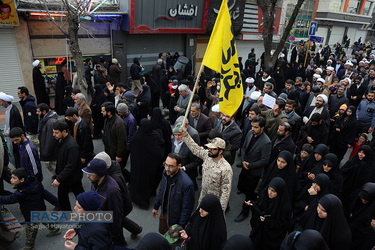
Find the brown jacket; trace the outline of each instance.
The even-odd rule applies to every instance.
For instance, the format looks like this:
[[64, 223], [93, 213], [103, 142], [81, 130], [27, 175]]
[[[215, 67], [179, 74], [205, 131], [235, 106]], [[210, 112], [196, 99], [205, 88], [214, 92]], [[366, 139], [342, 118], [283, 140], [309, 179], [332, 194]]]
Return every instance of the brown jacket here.
[[94, 129], [92, 119], [92, 112], [89, 106], [84, 102], [78, 109], [78, 114], [82, 119], [86, 121], [89, 126], [92, 135], [94, 131]]

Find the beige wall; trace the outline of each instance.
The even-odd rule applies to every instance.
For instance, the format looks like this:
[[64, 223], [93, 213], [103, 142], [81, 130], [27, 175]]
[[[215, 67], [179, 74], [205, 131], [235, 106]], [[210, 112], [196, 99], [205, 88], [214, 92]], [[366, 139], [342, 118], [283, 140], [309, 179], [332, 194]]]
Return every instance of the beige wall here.
[[32, 63], [32, 59], [33, 59], [30, 40], [27, 23], [21, 18], [20, 17], [19, 23], [20, 21], [20, 26], [14, 28], [14, 34], [16, 41], [19, 58], [21, 68], [24, 82], [24, 84], [35, 97], [34, 87], [33, 89], [32, 69], [33, 71]]

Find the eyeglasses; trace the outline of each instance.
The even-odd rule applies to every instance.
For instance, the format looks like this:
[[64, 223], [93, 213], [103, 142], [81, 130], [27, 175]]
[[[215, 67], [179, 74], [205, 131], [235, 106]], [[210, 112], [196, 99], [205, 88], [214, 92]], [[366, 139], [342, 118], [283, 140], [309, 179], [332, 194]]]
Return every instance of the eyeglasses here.
[[323, 166], [331, 167], [332, 169], [333, 166], [331, 164], [327, 163], [323, 163]]
[[163, 166], [166, 168], [170, 168], [168, 169], [173, 168], [174, 168], [178, 166], [170, 165], [166, 164], [166, 162], [163, 162]]

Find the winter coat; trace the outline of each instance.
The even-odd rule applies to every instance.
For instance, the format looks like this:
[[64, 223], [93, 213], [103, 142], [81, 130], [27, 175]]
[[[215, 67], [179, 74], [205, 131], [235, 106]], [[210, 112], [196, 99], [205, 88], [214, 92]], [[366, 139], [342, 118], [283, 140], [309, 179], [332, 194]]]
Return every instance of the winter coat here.
[[24, 130], [26, 133], [37, 134], [38, 130], [38, 116], [36, 113], [36, 108], [35, 99], [32, 95], [28, 95], [25, 99], [20, 100], [20, 103], [22, 107], [24, 122]]

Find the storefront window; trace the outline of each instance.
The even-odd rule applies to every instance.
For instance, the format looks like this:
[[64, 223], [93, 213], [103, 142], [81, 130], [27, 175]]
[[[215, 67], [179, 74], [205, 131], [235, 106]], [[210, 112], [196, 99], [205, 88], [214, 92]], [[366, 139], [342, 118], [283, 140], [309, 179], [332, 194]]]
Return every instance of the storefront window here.
[[332, 0], [331, 3], [331, 10], [334, 11], [338, 11], [338, 12], [342, 11], [342, 8], [344, 5], [345, 0]]
[[365, 4], [364, 9], [362, 15], [370, 15], [370, 12], [369, 14], [371, 7], [371, 5], [374, 3], [372, 2], [367, 1]]
[[346, 13], [357, 14], [359, 12], [360, 2], [359, 0], [350, 0], [348, 5]]

